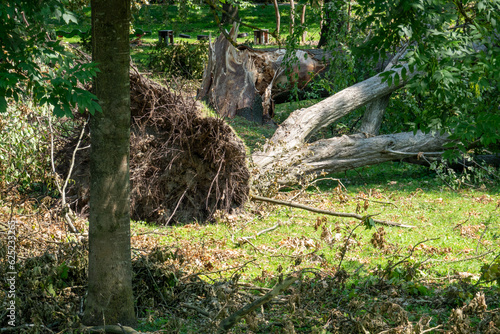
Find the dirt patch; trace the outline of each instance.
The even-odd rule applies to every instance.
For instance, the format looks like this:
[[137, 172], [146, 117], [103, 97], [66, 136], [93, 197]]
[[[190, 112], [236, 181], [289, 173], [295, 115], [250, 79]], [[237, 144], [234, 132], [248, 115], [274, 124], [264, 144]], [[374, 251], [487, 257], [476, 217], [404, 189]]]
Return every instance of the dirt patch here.
[[[132, 114], [130, 153], [131, 198], [131, 215], [133, 219], [166, 224], [174, 222], [203, 221], [209, 219], [216, 210], [229, 211], [244, 204], [249, 192], [249, 173], [246, 160], [245, 145], [222, 119], [203, 116], [196, 102], [185, 98], [154, 82], [136, 73], [131, 73], [131, 116]], [[77, 155], [77, 165], [71, 177], [77, 182], [70, 191], [79, 212], [86, 212], [89, 200], [89, 149]], [[59, 153], [59, 170], [64, 176], [69, 169], [69, 161], [77, 141], [73, 138]]]

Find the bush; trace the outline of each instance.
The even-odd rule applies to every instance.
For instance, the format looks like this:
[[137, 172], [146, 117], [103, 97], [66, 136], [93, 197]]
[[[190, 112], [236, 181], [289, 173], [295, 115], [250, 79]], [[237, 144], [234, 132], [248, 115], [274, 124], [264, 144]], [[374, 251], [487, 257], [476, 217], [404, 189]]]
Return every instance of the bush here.
[[4, 189], [16, 184], [23, 189], [31, 188], [35, 184], [41, 183], [45, 184], [51, 178], [50, 167], [50, 156], [49, 149], [46, 143], [49, 133], [47, 119], [47, 111], [43, 110], [34, 110], [28, 105], [22, 102], [18, 102], [8, 108], [6, 113], [2, 114], [0, 120], [0, 188]]
[[208, 58], [207, 42], [202, 42], [198, 44], [192, 44], [182, 41], [174, 45], [167, 45], [162, 42], [156, 44], [154, 48], [150, 52], [146, 65], [153, 71], [158, 72], [163, 72], [165, 75], [175, 77], [182, 77], [188, 79], [201, 79], [203, 75], [204, 65]]

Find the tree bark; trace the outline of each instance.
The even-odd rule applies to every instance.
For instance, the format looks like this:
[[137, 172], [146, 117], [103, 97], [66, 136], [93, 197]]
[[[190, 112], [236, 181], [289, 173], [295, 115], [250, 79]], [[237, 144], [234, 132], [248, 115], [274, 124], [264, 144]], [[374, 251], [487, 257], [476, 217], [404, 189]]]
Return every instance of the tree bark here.
[[134, 303], [132, 287], [132, 276], [130, 234], [129, 199], [130, 190], [129, 179], [130, 102], [129, 60], [130, 62], [129, 38], [130, 1], [114, 0], [92, 0], [93, 61], [98, 63], [99, 73], [97, 74], [94, 87], [103, 113], [97, 113], [91, 117], [90, 125], [91, 137], [91, 157], [90, 166], [91, 176], [90, 205], [88, 294], [83, 322], [87, 325], [135, 325]]
[[[198, 93], [198, 99], [207, 99], [209, 103], [216, 111], [220, 115], [231, 118], [237, 115], [243, 116], [258, 123], [262, 123], [262, 100], [256, 89], [254, 72], [255, 66], [250, 56], [249, 52], [241, 52], [237, 49], [221, 34], [217, 39], [214, 44], [210, 43], [209, 50], [209, 59], [204, 74], [200, 91]], [[237, 36], [237, 28], [233, 26], [230, 35]]]
[[[271, 118], [273, 114], [272, 97], [284, 89], [276, 87], [290, 87], [290, 81], [285, 72], [284, 59], [286, 50], [278, 49], [266, 51], [256, 50], [243, 46], [236, 48], [221, 34], [214, 44], [210, 43], [208, 62], [204, 72], [201, 88], [198, 92], [197, 99], [205, 99], [220, 115], [231, 118], [238, 115], [255, 122], [260, 123]], [[324, 70], [325, 66], [321, 60], [306, 51], [298, 50], [294, 53], [298, 60], [298, 64], [294, 63], [292, 69], [293, 73], [290, 77], [297, 78], [299, 88], [303, 87], [311, 80], [312, 76]], [[238, 31], [234, 27], [230, 34], [235, 35]]]
[[317, 48], [320, 48], [326, 45], [326, 44], [331, 27], [333, 23], [333, 14], [331, 10], [329, 8], [333, 0], [324, 0], [322, 13], [323, 17], [322, 16], [321, 24], [320, 39], [318, 43]]
[[275, 11], [276, 23], [276, 33], [279, 37], [280, 31], [280, 14], [278, 2], [277, 0], [273, 0], [274, 7]]
[[[368, 137], [362, 134], [358, 134], [321, 140], [293, 149], [279, 156], [275, 156], [272, 164], [265, 166], [269, 171], [269, 167], [279, 165], [288, 167], [286, 175], [279, 180], [280, 183], [289, 184], [295, 183], [298, 178], [306, 174], [334, 173], [390, 161], [402, 160], [411, 157], [422, 160], [422, 155], [428, 158], [442, 155], [445, 144], [449, 142], [447, 135], [442, 135], [407, 132], [394, 134]], [[255, 153], [254, 158], [259, 154]]]
[[295, 4], [294, 0], [290, 0], [290, 21], [289, 30], [289, 34], [292, 35], [294, 31], [295, 17]]
[[370, 135], [377, 135], [380, 129], [385, 111], [389, 103], [390, 98], [391, 94], [388, 94], [368, 103], [366, 107], [366, 110], [363, 116], [362, 123], [359, 130], [360, 133], [364, 133]]
[[[301, 24], [304, 28], [305, 21], [306, 11], [307, 6], [305, 4], [302, 6], [301, 17]], [[302, 44], [305, 44], [306, 42], [307, 31], [305, 30], [304, 29], [302, 36]]]
[[223, 3], [222, 7], [224, 12], [223, 11], [222, 16], [221, 23], [225, 24], [227, 23], [231, 24], [234, 22], [239, 20], [239, 16], [238, 7], [235, 5], [228, 3]]

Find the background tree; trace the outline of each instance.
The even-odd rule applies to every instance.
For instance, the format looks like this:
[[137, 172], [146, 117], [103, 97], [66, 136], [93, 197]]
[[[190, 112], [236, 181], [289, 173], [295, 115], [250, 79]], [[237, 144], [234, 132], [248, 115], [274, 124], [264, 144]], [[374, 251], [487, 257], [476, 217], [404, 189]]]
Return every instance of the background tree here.
[[86, 108], [92, 113], [96, 110], [100, 110], [93, 94], [82, 88], [82, 84], [90, 80], [95, 73], [94, 65], [75, 61], [75, 56], [61, 45], [56, 39], [47, 22], [52, 17], [68, 23], [77, 21], [75, 17], [71, 12], [66, 11], [60, 2], [55, 0], [43, 1], [10, 1], [0, 0], [0, 71], [0, 112], [5, 112], [7, 107], [7, 101], [11, 99], [16, 102], [32, 97], [36, 104], [50, 106], [56, 116], [72, 116], [73, 108], [78, 107], [82, 110]]
[[93, 47], [93, 61], [97, 63], [100, 71], [95, 79], [95, 91], [104, 112], [92, 116], [90, 124], [91, 136], [91, 177], [89, 231], [89, 274], [88, 295], [83, 322], [92, 325], [112, 324], [133, 325], [135, 321], [134, 304], [132, 286], [132, 273], [130, 239], [129, 195], [130, 191], [129, 178], [130, 108], [130, 84], [129, 77], [130, 59], [129, 40], [130, 0], [93, 0], [91, 3], [92, 15]]
[[281, 18], [278, 1], [277, 0], [273, 0], [274, 10], [275, 8], [276, 26], [276, 35], [278, 35], [279, 37], [280, 31], [281, 22]]

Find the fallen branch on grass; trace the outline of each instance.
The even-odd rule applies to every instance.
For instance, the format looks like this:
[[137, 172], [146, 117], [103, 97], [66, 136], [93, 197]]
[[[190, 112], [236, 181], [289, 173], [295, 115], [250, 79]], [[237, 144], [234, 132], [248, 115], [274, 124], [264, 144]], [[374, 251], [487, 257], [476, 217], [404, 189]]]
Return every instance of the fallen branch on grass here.
[[255, 239], [259, 236], [265, 233], [271, 232], [272, 231], [276, 229], [280, 226], [280, 223], [277, 224], [269, 228], [262, 230], [258, 232], [253, 236], [243, 237], [237, 239], [242, 239], [246, 241], [247, 241], [250, 239]]
[[[258, 232], [254, 235], [253, 236], [243, 237], [237, 238], [237, 243], [235, 243], [239, 246], [242, 246], [243, 244], [247, 243], [253, 247], [256, 251], [262, 254], [262, 253], [254, 244], [250, 242], [250, 239], [255, 239], [259, 236], [265, 233], [272, 231], [276, 229], [281, 225], [279, 223], [269, 228], [262, 230]], [[232, 236], [232, 240], [234, 243], [234, 239]]]
[[[260, 196], [255, 195], [251, 195], [250, 199], [258, 201], [262, 201], [280, 205], [284, 205], [287, 206], [301, 209], [317, 213], [333, 216], [347, 218], [352, 218], [365, 221], [366, 217], [355, 213], [345, 213], [319, 209], [296, 203], [285, 201], [278, 200]], [[374, 219], [372, 219], [374, 223], [379, 224], [390, 226], [402, 227], [407, 228], [415, 228], [415, 226], [408, 225], [392, 222]]]
[[220, 324], [218, 329], [218, 333], [225, 333], [235, 325], [242, 317], [265, 304], [285, 290], [293, 283], [300, 278], [302, 272], [300, 271], [294, 274], [293, 274], [288, 277], [281, 283], [275, 286], [272, 290], [262, 297], [249, 304], [246, 305], [228, 317], [223, 320]]
[[127, 326], [117, 325], [106, 325], [102, 326], [83, 327], [84, 332], [87, 333], [100, 333], [123, 334], [139, 334], [141, 333], [137, 331], [132, 328]]

